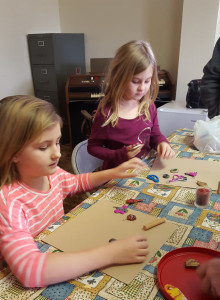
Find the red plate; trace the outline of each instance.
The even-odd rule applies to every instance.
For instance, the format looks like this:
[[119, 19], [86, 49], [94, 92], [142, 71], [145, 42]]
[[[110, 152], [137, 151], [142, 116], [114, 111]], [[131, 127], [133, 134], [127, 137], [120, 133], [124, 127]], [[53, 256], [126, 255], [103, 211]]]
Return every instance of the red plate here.
[[[185, 296], [189, 300], [207, 300], [207, 294], [204, 294], [201, 289], [201, 281], [197, 274], [195, 269], [185, 269], [185, 261], [191, 258], [197, 260], [200, 264], [212, 258], [216, 257], [220, 257], [220, 253], [214, 250], [198, 247], [186, 247], [173, 250], [164, 255], [158, 264], [157, 271], [157, 276], [159, 287], [167, 299], [173, 300], [169, 294], [165, 291], [164, 286], [166, 284], [171, 284], [179, 289]], [[210, 300], [212, 299], [209, 295], [208, 298]]]

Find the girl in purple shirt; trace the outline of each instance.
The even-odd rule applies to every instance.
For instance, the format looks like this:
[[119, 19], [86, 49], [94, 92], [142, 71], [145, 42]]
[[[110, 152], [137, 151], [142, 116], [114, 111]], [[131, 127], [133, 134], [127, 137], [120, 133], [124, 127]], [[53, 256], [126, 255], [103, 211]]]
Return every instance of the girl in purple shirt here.
[[172, 158], [175, 154], [165, 137], [161, 133], [159, 127], [156, 108], [154, 102], [158, 93], [158, 84], [157, 67], [155, 58], [149, 43], [140, 40], [129, 42], [122, 46], [118, 49], [114, 58], [112, 59], [106, 79], [105, 96], [100, 102], [97, 111], [93, 124], [91, 134], [88, 143], [88, 152], [92, 155], [97, 157], [103, 160], [103, 169], [112, 168], [129, 159], [136, 157], [142, 158], [146, 156], [153, 147], [156, 150], [158, 155], [163, 158]]

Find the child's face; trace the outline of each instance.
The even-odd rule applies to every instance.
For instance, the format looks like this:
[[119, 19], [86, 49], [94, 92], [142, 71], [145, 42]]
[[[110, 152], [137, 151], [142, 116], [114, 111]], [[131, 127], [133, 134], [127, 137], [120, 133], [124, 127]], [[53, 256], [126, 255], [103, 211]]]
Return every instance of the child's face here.
[[151, 65], [147, 68], [147, 69], [140, 73], [133, 76], [132, 80], [128, 83], [123, 99], [126, 100], [133, 100], [140, 101], [140, 100], [149, 90], [151, 84], [151, 80], [153, 73], [153, 69]]
[[18, 171], [22, 180], [25, 184], [25, 178], [35, 178], [43, 176], [47, 176], [55, 173], [60, 156], [61, 156], [60, 151], [60, 146], [59, 141], [60, 143], [61, 133], [60, 125], [59, 123], [49, 128], [42, 132], [42, 134], [22, 149], [13, 159], [17, 166]]

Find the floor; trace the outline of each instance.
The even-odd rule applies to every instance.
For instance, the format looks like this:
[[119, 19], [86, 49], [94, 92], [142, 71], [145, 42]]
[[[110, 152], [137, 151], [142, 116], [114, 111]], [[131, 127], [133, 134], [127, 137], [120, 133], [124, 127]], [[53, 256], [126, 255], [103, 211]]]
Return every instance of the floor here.
[[[71, 164], [71, 160], [72, 150], [69, 144], [64, 144], [66, 145], [61, 145], [61, 157], [59, 162], [59, 166], [63, 169], [70, 173], [73, 173], [72, 165]], [[63, 204], [64, 206], [64, 212], [66, 213], [68, 212], [87, 198], [86, 194], [84, 193], [80, 193], [65, 199]]]

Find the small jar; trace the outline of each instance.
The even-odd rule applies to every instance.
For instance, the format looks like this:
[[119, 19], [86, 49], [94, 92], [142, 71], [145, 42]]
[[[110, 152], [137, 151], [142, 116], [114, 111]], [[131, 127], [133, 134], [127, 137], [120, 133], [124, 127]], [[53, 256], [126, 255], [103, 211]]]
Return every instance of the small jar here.
[[197, 187], [196, 191], [195, 206], [199, 208], [207, 208], [209, 204], [210, 198], [212, 191], [210, 188], [206, 187]]

